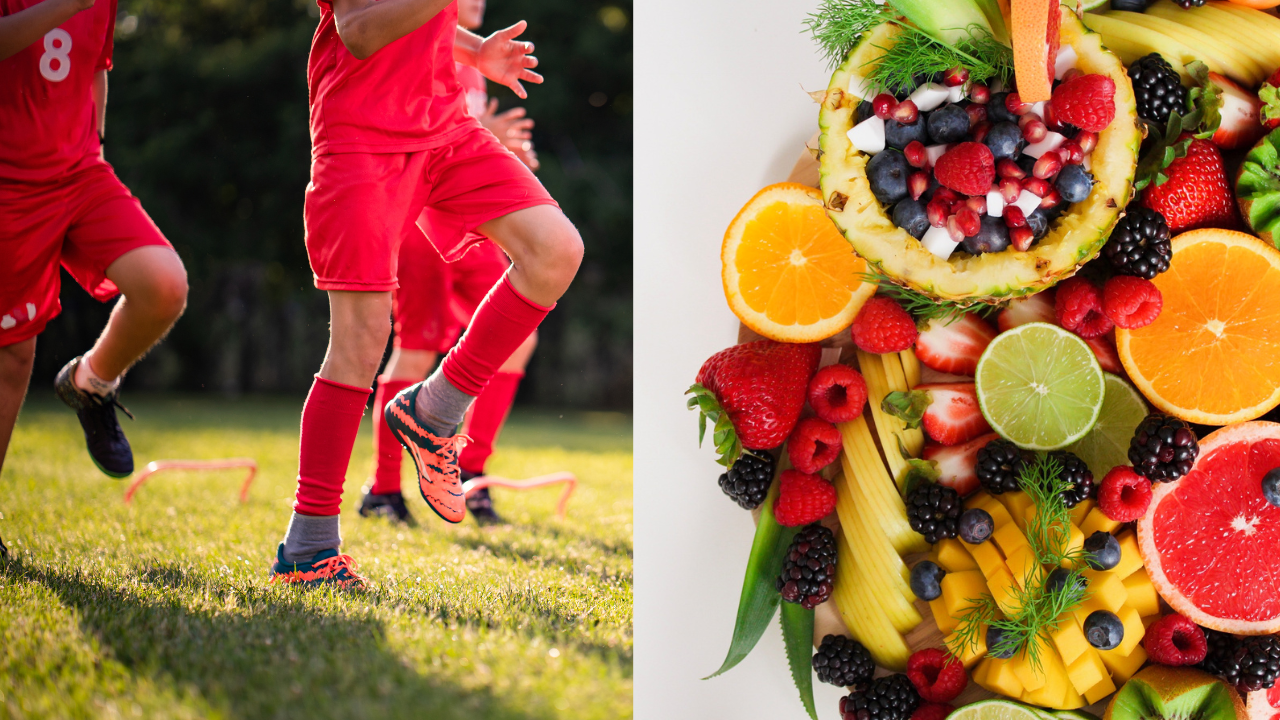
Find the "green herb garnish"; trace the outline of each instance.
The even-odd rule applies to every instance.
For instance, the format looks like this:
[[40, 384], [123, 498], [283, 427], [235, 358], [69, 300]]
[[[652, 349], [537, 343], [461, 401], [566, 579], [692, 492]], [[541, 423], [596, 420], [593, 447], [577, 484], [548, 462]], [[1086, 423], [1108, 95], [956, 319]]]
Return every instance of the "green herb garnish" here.
[[932, 76], [958, 66], [968, 68], [970, 82], [985, 83], [997, 78], [1007, 82], [1013, 77], [1013, 57], [1011, 49], [994, 39], [989, 31], [977, 26], [971, 26], [968, 37], [959, 41], [953, 46], [945, 45], [918, 31], [902, 33], [869, 70], [867, 77], [868, 84], [877, 88], [903, 89], [914, 88], [921, 76]]
[[891, 278], [873, 268], [868, 271], [860, 274], [862, 281], [878, 285], [878, 293], [895, 299], [919, 322], [923, 323], [934, 319], [946, 320], [948, 325], [964, 314], [972, 314], [982, 317], [987, 317], [999, 310], [1001, 306], [982, 302], [963, 304], [957, 302], [936, 300], [916, 290], [900, 285]]

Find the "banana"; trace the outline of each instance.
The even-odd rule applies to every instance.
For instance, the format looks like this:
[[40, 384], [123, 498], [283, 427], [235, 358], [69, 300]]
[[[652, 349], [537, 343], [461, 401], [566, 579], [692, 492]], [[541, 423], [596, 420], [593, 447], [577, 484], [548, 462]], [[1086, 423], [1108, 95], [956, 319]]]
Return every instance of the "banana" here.
[[889, 473], [900, 491], [905, 479], [906, 462], [899, 447], [899, 438], [905, 438], [905, 424], [899, 419], [884, 412], [881, 407], [882, 400], [894, 389], [903, 389], [893, 387], [886, 373], [886, 363], [881, 360], [883, 356], [857, 351], [858, 362], [867, 384], [869, 405], [874, 426]]
[[1112, 11], [1107, 15], [1119, 18], [1134, 25], [1147, 28], [1197, 49], [1207, 65], [1213, 66], [1210, 60], [1215, 60], [1223, 70], [1217, 71], [1251, 86], [1258, 84], [1266, 77], [1266, 72], [1257, 62], [1224, 43], [1217, 38], [1196, 28], [1191, 28], [1172, 21], [1146, 14], [1121, 11]]
[[1280, 37], [1280, 18], [1265, 12], [1230, 2], [1215, 1], [1205, 5], [1236, 15], [1245, 21], [1253, 33], [1264, 32], [1274, 37]]
[[902, 635], [896, 631], [885, 613], [877, 603], [871, 593], [869, 583], [863, 582], [859, 576], [856, 558], [842, 533], [837, 538], [837, 571], [833, 598], [846, 626], [858, 641], [866, 647], [877, 664], [898, 672], [905, 670], [910, 651]]
[[1147, 9], [1148, 14], [1178, 23], [1186, 27], [1198, 29], [1220, 38], [1230, 38], [1229, 42], [1245, 45], [1251, 57], [1256, 57], [1264, 66], [1275, 67], [1280, 66], [1280, 43], [1258, 32], [1256, 25], [1251, 25], [1235, 15], [1209, 5], [1184, 11], [1170, 0], [1159, 0]]
[[922, 621], [913, 604], [915, 597], [909, 587], [905, 565], [863, 507], [862, 498], [855, 493], [845, 492], [837, 505], [843, 535], [849, 544], [855, 560], [857, 572], [897, 632], [907, 632]]
[[899, 554], [927, 551], [928, 546], [920, 535], [911, 529], [907, 518], [905, 505], [876, 447], [864, 414], [852, 421], [839, 424], [843, 443], [842, 460], [845, 464], [845, 471], [860, 487], [868, 499], [869, 508]]
[[[1125, 64], [1130, 64], [1149, 53], [1156, 52], [1166, 59], [1185, 81], [1191, 79], [1184, 66], [1198, 58], [1198, 53], [1193, 49], [1162, 34], [1109, 15], [1085, 13], [1085, 25], [1101, 35], [1105, 46], [1120, 57]], [[1221, 66], [1204, 59], [1210, 70], [1221, 73]]]
[[[912, 382], [907, 372], [904, 352], [902, 357], [887, 355], [881, 356], [891, 390], [909, 391], [919, 384], [919, 365], [916, 366], [916, 381]], [[912, 457], [919, 457], [922, 453], [926, 441], [922, 428], [908, 429], [904, 425], [902, 437], [906, 448]], [[914, 353], [910, 357], [915, 360]]]
[[903, 368], [907, 384], [909, 389], [913, 388], [921, 383], [921, 366], [913, 350], [908, 349], [899, 353], [901, 364]]

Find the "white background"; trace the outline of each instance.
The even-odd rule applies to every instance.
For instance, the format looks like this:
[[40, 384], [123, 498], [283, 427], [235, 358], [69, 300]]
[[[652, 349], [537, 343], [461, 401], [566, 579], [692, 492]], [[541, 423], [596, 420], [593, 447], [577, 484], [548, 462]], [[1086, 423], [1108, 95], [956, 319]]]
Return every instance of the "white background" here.
[[[720, 280], [719, 248], [725, 228], [743, 204], [765, 185], [785, 179], [807, 140], [817, 129], [817, 106], [804, 92], [826, 88], [830, 73], [801, 24], [817, 0], [641, 0], [636, 4], [635, 229], [635, 465], [635, 709], [638, 720], [722, 718], [783, 720], [807, 718], [792, 684], [776, 619], [752, 654], [724, 676], [701, 681], [720, 666], [729, 644], [753, 529], [750, 515], [724, 496], [716, 483], [720, 470], [710, 446], [698, 449], [696, 414], [685, 409], [684, 394], [706, 357], [735, 342], [737, 322], [726, 306]], [[822, 720], [836, 719], [840, 689], [814, 681], [816, 700]]]

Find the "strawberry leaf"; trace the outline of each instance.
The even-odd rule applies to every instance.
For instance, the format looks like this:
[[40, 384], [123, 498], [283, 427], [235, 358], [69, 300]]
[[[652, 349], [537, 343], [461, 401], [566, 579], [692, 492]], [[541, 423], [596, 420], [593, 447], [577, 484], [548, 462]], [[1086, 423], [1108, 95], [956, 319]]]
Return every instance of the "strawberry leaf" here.
[[1259, 92], [1259, 98], [1264, 104], [1261, 113], [1262, 118], [1264, 121], [1280, 120], [1280, 91], [1275, 86], [1268, 84], [1264, 84]]
[[801, 700], [811, 720], [818, 720], [813, 695], [812, 659], [813, 655], [814, 613], [813, 609], [806, 609], [797, 603], [784, 602], [781, 606], [781, 622], [786, 652], [793, 680], [800, 695]]
[[919, 486], [923, 483], [935, 483], [941, 477], [935, 461], [928, 461], [921, 459], [912, 458], [907, 460], [907, 465], [905, 471], [905, 478], [902, 485], [904, 497], [909, 495]]
[[713, 428], [713, 441], [719, 455], [717, 462], [730, 468], [742, 453], [742, 446], [728, 413], [724, 411], [715, 395], [702, 384], [694, 384], [685, 393], [692, 395], [687, 402], [687, 408], [699, 410], [699, 444], [700, 448], [705, 437], [707, 421], [711, 420]]
[[[1222, 89], [1208, 77], [1208, 67], [1198, 61], [1186, 65], [1197, 85], [1189, 93], [1189, 111], [1183, 115], [1172, 111], [1163, 130], [1158, 123], [1142, 120], [1151, 144], [1139, 161], [1135, 175], [1134, 191], [1138, 192], [1153, 184], [1159, 186], [1168, 180], [1167, 174], [1163, 172], [1173, 161], [1186, 155], [1192, 138], [1209, 139], [1218, 129], [1221, 123]], [[1182, 138], [1183, 132], [1190, 133], [1190, 137]]]
[[1208, 139], [1217, 131], [1221, 123], [1221, 114], [1223, 89], [1209, 78], [1209, 70], [1203, 62], [1195, 61], [1185, 66], [1198, 85], [1190, 90], [1189, 97], [1192, 112], [1182, 118], [1182, 127], [1195, 133], [1196, 137]]
[[920, 428], [925, 412], [933, 400], [927, 391], [919, 390], [908, 391], [893, 391], [886, 395], [881, 404], [881, 409], [888, 414], [902, 420], [909, 429]]

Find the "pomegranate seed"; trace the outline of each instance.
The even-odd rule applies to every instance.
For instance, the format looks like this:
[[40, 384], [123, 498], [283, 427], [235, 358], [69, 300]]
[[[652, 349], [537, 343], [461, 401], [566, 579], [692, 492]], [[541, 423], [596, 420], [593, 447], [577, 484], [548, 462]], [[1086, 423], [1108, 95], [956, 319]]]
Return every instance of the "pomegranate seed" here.
[[902, 124], [910, 124], [916, 122], [919, 116], [918, 106], [912, 100], [906, 99], [896, 105], [892, 112], [892, 118]]
[[935, 192], [933, 197], [936, 199], [942, 200], [950, 205], [958, 200], [960, 196], [954, 191], [949, 188], [943, 187], [939, 187]]
[[924, 168], [928, 167], [928, 159], [925, 147], [920, 141], [911, 141], [904, 149], [904, 154], [910, 165], [917, 168]]
[[1023, 118], [1033, 118], [1025, 123], [1020, 122], [1022, 129], [1024, 139], [1029, 143], [1036, 143], [1044, 140], [1048, 133], [1048, 129], [1044, 122], [1034, 115], [1028, 115]]
[[1043, 198], [1048, 195], [1051, 189], [1049, 185], [1045, 180], [1036, 178], [1027, 178], [1023, 184], [1023, 188], [1038, 197]]
[[976, 235], [980, 230], [980, 217], [971, 207], [965, 206], [960, 208], [954, 216], [961, 230], [966, 237]]
[[1047, 194], [1042, 199], [1040, 205], [1041, 209], [1049, 209], [1054, 207], [1062, 202], [1061, 194], [1055, 188], [1051, 188]]
[[1016, 251], [1024, 251], [1028, 250], [1034, 241], [1034, 232], [1028, 227], [1018, 227], [1010, 230], [1010, 234], [1011, 244]]
[[1082, 131], [1075, 136], [1074, 141], [1080, 148], [1083, 154], [1087, 155], [1093, 151], [1096, 146], [1098, 137], [1095, 133], [1087, 131]]
[[990, 100], [991, 92], [987, 85], [979, 84], [975, 84], [970, 89], [969, 96], [972, 101], [979, 104], [987, 104]]
[[1056, 112], [1053, 108], [1053, 103], [1050, 101], [1044, 105], [1043, 120], [1047, 127], [1054, 131], [1058, 131], [1062, 130], [1062, 124], [1057, 120]]
[[953, 215], [947, 218], [946, 227], [952, 240], [958, 243], [963, 241], [966, 237], [960, 227], [958, 219], [956, 215]]
[[1027, 222], [1025, 215], [1021, 208], [1015, 205], [1010, 205], [1005, 207], [1003, 214], [1003, 218], [1008, 228], [1016, 228], [1025, 226]]
[[1058, 152], [1065, 164], [1081, 164], [1083, 161], [1084, 154], [1080, 146], [1075, 141], [1069, 141], [1059, 148]]
[[1025, 115], [1030, 112], [1031, 108], [1030, 104], [1022, 102], [1017, 92], [1011, 92], [1006, 97], [1005, 101], [1007, 110], [1014, 115], [1020, 116]]
[[965, 201], [965, 206], [977, 214], [982, 215], [986, 214], [987, 210], [987, 203], [986, 196], [980, 195], [976, 196], [970, 196]]
[[936, 198], [935, 192], [935, 198], [928, 203], [926, 207], [926, 212], [931, 226], [940, 228], [946, 225], [949, 212], [949, 204], [945, 201]]
[[1026, 173], [1013, 159], [1005, 158], [998, 161], [996, 170], [999, 177], [1004, 178], [1022, 179], [1026, 177]]
[[1068, 69], [1064, 74], [1062, 81], [1064, 83], [1070, 80], [1084, 75], [1082, 70], [1073, 67]]
[[985, 106], [980, 104], [970, 104], [964, 108], [970, 119], [971, 126], [975, 126], [987, 120], [987, 110]]
[[971, 133], [973, 142], [984, 142], [986, 136], [989, 132], [991, 128], [991, 123], [984, 121], [972, 127]]
[[888, 93], [881, 93], [874, 98], [873, 103], [873, 110], [875, 115], [881, 119], [886, 120], [891, 119], [898, 104], [896, 98], [892, 95]]
[[930, 174], [922, 170], [913, 173], [909, 176], [908, 183], [909, 192], [913, 200], [918, 200], [927, 190], [930, 184]]
[[969, 70], [961, 66], [956, 66], [946, 71], [943, 78], [943, 83], [949, 87], [954, 87], [962, 85], [969, 79]]
[[1022, 191], [1022, 184], [1018, 179], [1012, 178], [1002, 178], [999, 184], [999, 190], [1003, 199], [1008, 205], [1016, 202]]
[[1038, 159], [1033, 168], [1033, 173], [1034, 177], [1044, 180], [1052, 179], [1061, 169], [1063, 164], [1062, 159], [1056, 151], [1047, 151]]

